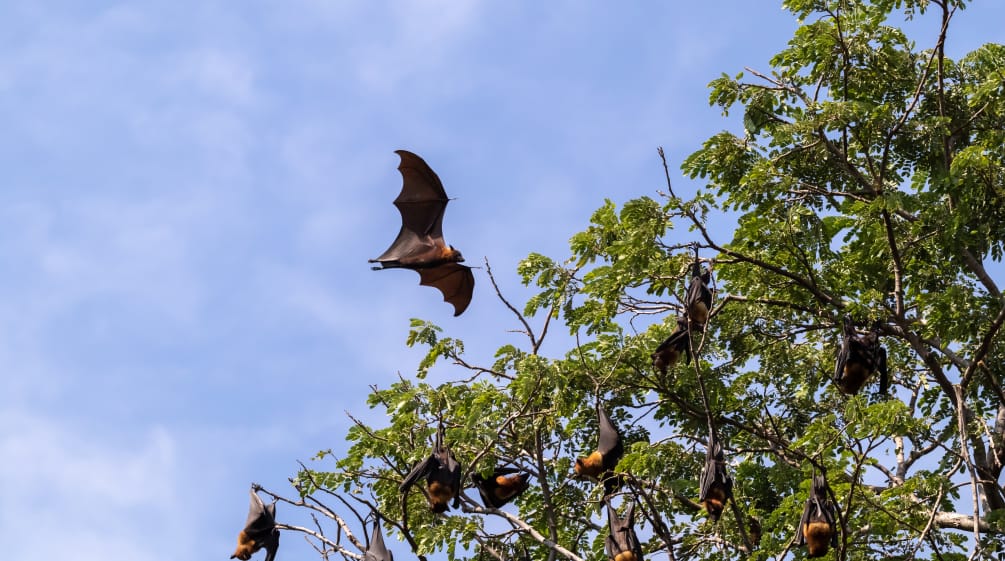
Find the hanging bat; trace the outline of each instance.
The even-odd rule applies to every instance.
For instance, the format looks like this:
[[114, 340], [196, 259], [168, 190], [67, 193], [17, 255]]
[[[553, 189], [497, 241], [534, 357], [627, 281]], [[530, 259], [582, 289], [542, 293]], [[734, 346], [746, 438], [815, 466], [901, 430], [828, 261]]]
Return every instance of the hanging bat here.
[[598, 413], [599, 425], [598, 449], [585, 458], [577, 458], [574, 467], [575, 473], [580, 477], [587, 477], [600, 480], [604, 483], [605, 495], [609, 495], [620, 486], [620, 479], [611, 473], [618, 463], [624, 452], [622, 440], [620, 433], [598, 401], [596, 408]]
[[688, 288], [685, 300], [685, 307], [687, 316], [692, 326], [703, 332], [711, 308], [712, 294], [708, 286], [711, 279], [711, 271], [707, 267], [703, 272], [697, 260], [692, 266], [692, 276]]
[[378, 258], [368, 262], [380, 264], [372, 269], [403, 268], [417, 271], [420, 276], [420, 285], [436, 287], [444, 295], [444, 301], [453, 305], [457, 316], [464, 312], [472, 298], [474, 277], [470, 267], [459, 264], [464, 261], [461, 252], [445, 243], [442, 232], [442, 221], [446, 206], [449, 201], [440, 179], [421, 157], [406, 150], [396, 150], [401, 160], [398, 168], [403, 178], [402, 190], [394, 202], [401, 215], [402, 225], [397, 237], [389, 248]]
[[824, 475], [814, 475], [812, 485], [811, 494], [805, 505], [797, 531], [795, 545], [807, 547], [807, 557], [821, 557], [827, 554], [829, 547], [837, 547], [837, 535], [835, 523], [835, 511], [833, 503], [827, 498], [827, 484]]
[[380, 521], [378, 517], [374, 523], [372, 534], [369, 545], [363, 555], [363, 561], [393, 561], [393, 554], [386, 548], [380, 526]]
[[230, 556], [231, 560], [235, 558], [245, 561], [249, 560], [253, 554], [264, 547], [266, 551], [265, 561], [274, 561], [279, 543], [279, 531], [276, 527], [275, 515], [276, 503], [265, 505], [256, 491], [261, 488], [257, 484], [252, 484], [250, 495], [251, 499], [248, 517], [244, 529], [239, 532], [237, 550]]
[[857, 334], [851, 317], [845, 315], [843, 329], [842, 342], [837, 361], [833, 379], [843, 394], [856, 395], [870, 376], [878, 370], [880, 375], [880, 394], [887, 395], [889, 380], [887, 368], [887, 356], [886, 351], [879, 343], [879, 335], [878, 324], [869, 332], [863, 335]]
[[459, 498], [461, 487], [461, 467], [450, 450], [443, 444], [444, 430], [441, 422], [437, 432], [434, 447], [430, 456], [416, 465], [406, 477], [399, 487], [399, 491], [406, 496], [410, 487], [421, 478], [425, 476], [428, 502], [432, 511], [436, 513], [442, 513], [446, 511], [452, 498], [454, 508], [459, 508]]
[[677, 326], [673, 333], [657, 347], [651, 355], [653, 365], [664, 377], [668, 369], [674, 366], [683, 356], [688, 365], [691, 361], [691, 344], [687, 318], [683, 317], [677, 317]]
[[748, 517], [747, 529], [748, 535], [751, 545], [755, 547], [759, 546], [762, 536], [762, 526], [758, 519], [754, 517]]
[[642, 561], [641, 545], [634, 529], [634, 511], [635, 505], [634, 500], [628, 508], [625, 517], [621, 518], [611, 504], [609, 500], [605, 500], [607, 505], [609, 524], [609, 533], [605, 543], [605, 551], [610, 561]]
[[699, 499], [714, 522], [718, 521], [728, 500], [733, 498], [732, 488], [733, 482], [727, 471], [722, 447], [711, 425], [709, 426], [709, 439], [706, 454], [706, 460], [702, 472], [700, 482], [700, 494]]
[[481, 496], [483, 504], [487, 507], [500, 508], [516, 497], [529, 487], [530, 474], [513, 468], [503, 467], [496, 467], [490, 478], [484, 478], [480, 473], [472, 473], [471, 477]]

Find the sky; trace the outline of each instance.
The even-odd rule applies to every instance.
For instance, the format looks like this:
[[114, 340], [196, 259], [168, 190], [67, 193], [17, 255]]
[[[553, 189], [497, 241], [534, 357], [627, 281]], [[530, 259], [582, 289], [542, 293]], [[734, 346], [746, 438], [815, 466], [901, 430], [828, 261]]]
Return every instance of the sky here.
[[[346, 450], [347, 412], [380, 425], [383, 414], [366, 408], [368, 389], [413, 374], [423, 350], [404, 347], [410, 318], [429, 319], [465, 342], [471, 362], [487, 362], [498, 345], [519, 342], [514, 318], [494, 296], [483, 269], [477, 270], [474, 301], [460, 318], [410, 271], [372, 272], [367, 261], [387, 249], [401, 224], [392, 202], [401, 186], [396, 149], [416, 151], [437, 171], [452, 199], [444, 224], [445, 238], [477, 266], [487, 257], [505, 296], [520, 306], [533, 291], [520, 285], [515, 265], [531, 251], [564, 259], [568, 240], [608, 198], [619, 204], [665, 187], [656, 147], [665, 146], [673, 168], [713, 133], [739, 125], [708, 104], [708, 81], [747, 66], [764, 70], [798, 25], [775, 1], [633, 2], [353, 1], [298, 0], [97, 2], [5, 0], [0, 7], [0, 463], [0, 536], [7, 558], [147, 561], [227, 559], [246, 515], [250, 482], [292, 495], [286, 479], [321, 449]], [[985, 42], [1005, 42], [1005, 3], [983, 0], [958, 16], [947, 50], [954, 58]], [[278, 560], [319, 558], [296, 534], [285, 533]], [[919, 45], [933, 42], [938, 24], [930, 16], [910, 24]], [[675, 189], [687, 194], [695, 185], [675, 174]], [[403, 560], [411, 557], [404, 543], [388, 545]], [[279, 520], [301, 522], [281, 504]]]

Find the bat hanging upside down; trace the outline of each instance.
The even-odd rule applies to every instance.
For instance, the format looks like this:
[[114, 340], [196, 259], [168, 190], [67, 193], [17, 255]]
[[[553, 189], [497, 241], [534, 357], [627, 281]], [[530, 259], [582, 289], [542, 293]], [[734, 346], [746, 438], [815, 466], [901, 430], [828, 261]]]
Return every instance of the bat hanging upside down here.
[[673, 333], [657, 347], [655, 351], [651, 354], [652, 364], [662, 375], [666, 375], [668, 368], [673, 368], [683, 355], [687, 364], [691, 363], [691, 342], [687, 319], [683, 317], [677, 317], [677, 327]]
[[399, 486], [399, 490], [403, 495], [407, 495], [408, 489], [422, 477], [426, 478], [428, 498], [430, 509], [436, 513], [443, 513], [448, 509], [450, 501], [453, 500], [453, 507], [458, 508], [460, 504], [459, 498], [461, 487], [461, 467], [450, 450], [443, 444], [444, 434], [443, 424], [438, 428], [433, 450], [430, 456], [416, 465]]
[[442, 232], [442, 222], [446, 206], [449, 201], [440, 179], [421, 157], [406, 150], [397, 150], [401, 160], [398, 168], [403, 178], [403, 185], [400, 193], [394, 202], [401, 215], [402, 225], [397, 237], [389, 248], [379, 257], [368, 262], [380, 264], [374, 270], [390, 268], [403, 268], [417, 271], [420, 276], [420, 285], [436, 287], [444, 295], [444, 301], [453, 305], [457, 316], [464, 312], [472, 298], [474, 278], [471, 268], [460, 264], [464, 259], [459, 251], [445, 243]]
[[858, 335], [851, 318], [847, 315], [844, 319], [842, 341], [837, 361], [834, 376], [834, 380], [843, 394], [856, 395], [870, 376], [878, 370], [880, 375], [880, 395], [887, 395], [889, 380], [887, 365], [887, 352], [879, 343], [879, 334], [878, 325], [869, 332], [863, 335]]
[[604, 483], [605, 495], [609, 495], [619, 487], [620, 483], [619, 478], [613, 475], [612, 470], [616, 467], [624, 452], [622, 440], [620, 433], [611, 420], [599, 402], [596, 406], [599, 422], [598, 449], [586, 457], [576, 459], [574, 469], [578, 477], [587, 477], [600, 480]]
[[516, 497], [528, 488], [530, 475], [514, 468], [502, 467], [496, 467], [490, 478], [484, 478], [480, 473], [472, 473], [471, 477], [477, 488], [485, 507], [500, 508]]
[[706, 268], [703, 272], [697, 259], [692, 268], [692, 277], [689, 284], [685, 300], [685, 308], [691, 325], [702, 333], [711, 310], [712, 294], [708, 286], [711, 279], [711, 271]]
[[733, 481], [727, 472], [723, 449], [712, 427], [710, 426], [708, 447], [706, 453], [706, 461], [701, 475], [699, 500], [703, 504], [711, 519], [717, 523], [728, 500], [733, 498]]
[[239, 532], [237, 550], [230, 556], [231, 560], [235, 558], [245, 561], [249, 560], [253, 554], [264, 547], [266, 551], [265, 561], [274, 561], [279, 543], [279, 531], [276, 527], [275, 514], [276, 506], [275, 502], [265, 505], [256, 491], [261, 488], [253, 483], [250, 493], [251, 499], [248, 517], [244, 529]]
[[835, 530], [835, 518], [834, 505], [827, 497], [827, 483], [823, 475], [813, 475], [811, 494], [805, 505], [797, 531], [795, 545], [807, 547], [807, 557], [815, 558], [826, 555], [830, 546], [837, 547], [837, 534]]
[[634, 529], [634, 512], [635, 504], [634, 499], [628, 508], [625, 517], [621, 518], [611, 504], [609, 500], [605, 500], [607, 506], [609, 522], [609, 533], [605, 543], [605, 550], [609, 561], [643, 561], [641, 545]]
[[363, 556], [363, 561], [393, 561], [393, 554], [386, 548], [380, 526], [380, 522], [379, 517], [375, 520], [370, 543]]

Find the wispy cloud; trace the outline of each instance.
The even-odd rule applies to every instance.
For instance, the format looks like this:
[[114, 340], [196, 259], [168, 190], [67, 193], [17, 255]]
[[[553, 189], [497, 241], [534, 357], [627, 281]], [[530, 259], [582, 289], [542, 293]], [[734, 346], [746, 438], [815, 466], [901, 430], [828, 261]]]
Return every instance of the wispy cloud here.
[[126, 558], [147, 560], [174, 559], [178, 550], [151, 548], [148, 540], [150, 529], [157, 528], [160, 536], [171, 536], [185, 516], [177, 486], [177, 462], [174, 439], [162, 428], [151, 429], [137, 441], [121, 443], [110, 442], [87, 432], [86, 424], [76, 426], [24, 412], [7, 411], [0, 415], [0, 453], [5, 459], [0, 469], [0, 486], [4, 500], [0, 505], [1, 532], [8, 557], [26, 561], [49, 559], [72, 553], [75, 559], [88, 560]]

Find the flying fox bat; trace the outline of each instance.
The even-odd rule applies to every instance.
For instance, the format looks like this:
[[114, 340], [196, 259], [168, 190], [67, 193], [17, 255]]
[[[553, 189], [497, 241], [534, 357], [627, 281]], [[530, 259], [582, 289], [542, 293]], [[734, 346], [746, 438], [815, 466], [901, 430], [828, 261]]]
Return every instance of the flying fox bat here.
[[609, 522], [609, 533], [605, 543], [605, 551], [610, 561], [642, 561], [642, 555], [641, 546], [634, 529], [634, 511], [635, 505], [634, 500], [627, 510], [625, 518], [621, 518], [607, 499], [607, 506]]
[[661, 343], [651, 355], [653, 365], [662, 375], [666, 375], [667, 370], [675, 365], [683, 356], [688, 365], [691, 361], [691, 344], [687, 318], [678, 317], [676, 328], [666, 340]]
[[420, 285], [436, 287], [444, 295], [444, 301], [453, 305], [457, 316], [464, 312], [473, 297], [474, 276], [469, 267], [459, 264], [465, 260], [459, 251], [445, 243], [442, 232], [442, 222], [446, 206], [449, 201], [440, 179], [421, 157], [406, 150], [396, 150], [401, 159], [398, 168], [403, 178], [403, 185], [400, 193], [394, 202], [401, 215], [402, 225], [397, 237], [389, 248], [379, 258], [368, 261], [380, 264], [372, 269], [401, 268], [416, 270], [420, 276]]
[[363, 556], [363, 561], [393, 561], [393, 554], [386, 548], [380, 526], [380, 521], [378, 517], [374, 523], [372, 534], [369, 545]]
[[856, 395], [869, 377], [878, 370], [880, 374], [880, 393], [886, 395], [889, 381], [887, 367], [887, 356], [886, 351], [879, 343], [879, 333], [878, 326], [864, 335], [857, 335], [852, 319], [845, 315], [843, 329], [842, 342], [837, 361], [833, 379], [843, 394]]
[[711, 310], [712, 294], [708, 286], [711, 279], [711, 271], [706, 268], [703, 272], [697, 260], [692, 267], [692, 276], [688, 288], [685, 300], [685, 306], [688, 319], [698, 330], [703, 330]]
[[751, 545], [755, 547], [759, 546], [762, 536], [762, 526], [757, 518], [749, 517], [747, 525], [747, 530]]
[[236, 558], [245, 561], [249, 560], [253, 554], [264, 547], [266, 551], [265, 561], [274, 561], [279, 543], [279, 531], [276, 527], [275, 514], [276, 506], [275, 502], [266, 506], [256, 491], [261, 488], [253, 483], [250, 492], [251, 499], [248, 517], [244, 529], [238, 534], [238, 547], [230, 557], [232, 559]]
[[574, 467], [575, 473], [580, 477], [589, 477], [603, 481], [605, 489], [605, 495], [612, 493], [620, 484], [619, 478], [610, 473], [616, 466], [624, 453], [624, 449], [620, 433], [599, 402], [596, 407], [598, 413], [599, 425], [598, 449], [585, 458], [577, 458]]
[[430, 509], [436, 513], [444, 513], [447, 509], [452, 498], [454, 508], [459, 508], [459, 498], [461, 487], [461, 467], [450, 450], [443, 443], [444, 432], [443, 425], [439, 425], [436, 436], [434, 447], [430, 456], [417, 464], [405, 478], [399, 487], [401, 493], [406, 496], [410, 487], [420, 478], [425, 477]]
[[807, 547], [807, 557], [821, 557], [827, 554], [829, 547], [837, 545], [837, 534], [835, 526], [835, 518], [834, 505], [827, 497], [827, 484], [824, 475], [814, 475], [812, 485], [811, 494], [805, 505], [797, 531], [795, 545]]
[[480, 473], [472, 473], [471, 477], [481, 496], [483, 503], [486, 507], [500, 508], [516, 497], [528, 488], [530, 474], [513, 468], [503, 467], [496, 467], [490, 478], [484, 478]]
[[713, 521], [718, 521], [728, 500], [733, 498], [732, 488], [733, 482], [727, 471], [722, 447], [710, 425], [709, 438], [706, 454], [706, 460], [702, 471], [700, 483], [700, 494], [699, 501], [703, 504]]

